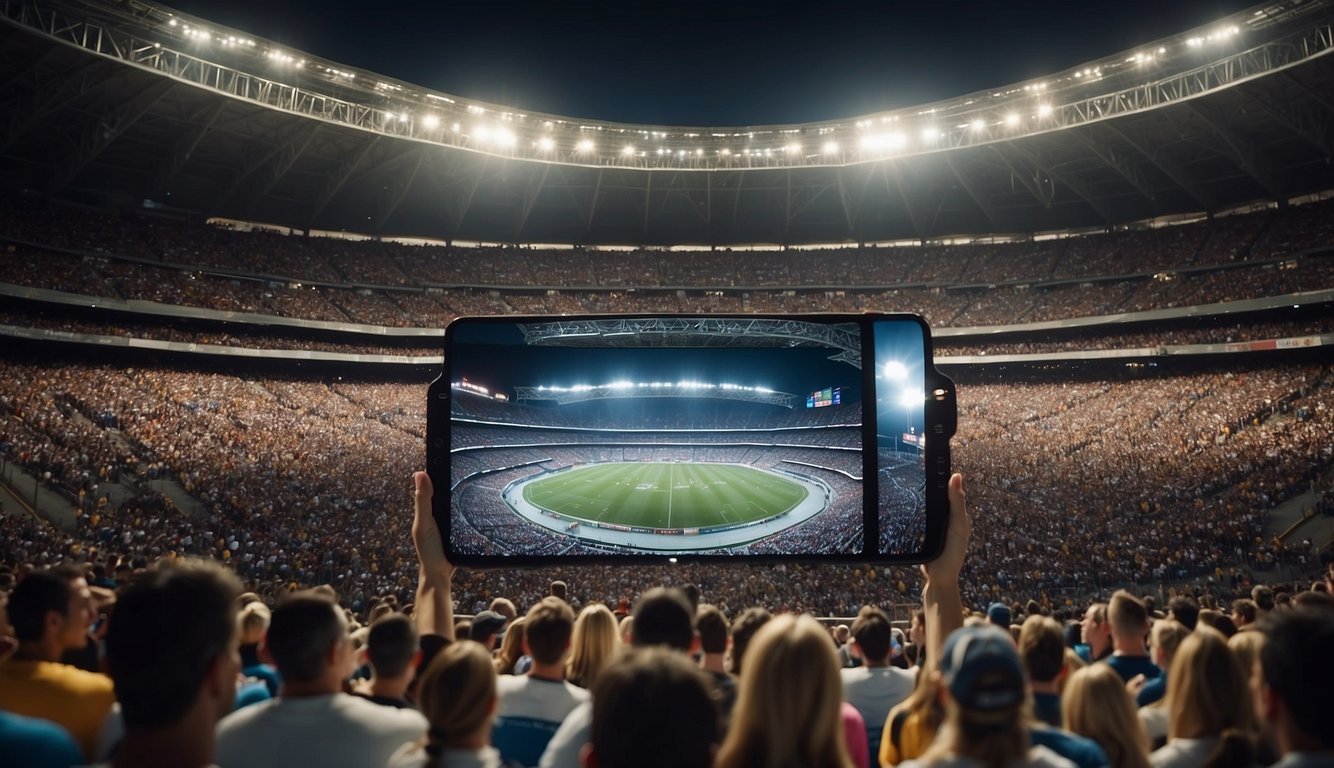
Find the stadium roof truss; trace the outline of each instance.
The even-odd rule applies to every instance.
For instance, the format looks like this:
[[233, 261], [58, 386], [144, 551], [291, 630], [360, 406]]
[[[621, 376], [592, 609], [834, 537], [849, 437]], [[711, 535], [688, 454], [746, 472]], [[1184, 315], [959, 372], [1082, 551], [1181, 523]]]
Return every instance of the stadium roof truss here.
[[557, 321], [521, 325], [527, 345], [598, 347], [691, 347], [735, 348], [822, 347], [839, 351], [829, 359], [861, 368], [861, 352], [857, 325], [849, 323], [828, 324], [792, 319], [709, 317], [656, 317]]
[[1282, 0], [1261, 5], [1215, 24], [1044, 78], [941, 102], [848, 120], [788, 125], [710, 128], [634, 125], [573, 119], [469, 101], [324, 60], [138, 0], [0, 0], [0, 176], [7, 185], [96, 204], [133, 208], [147, 202], [192, 213], [314, 229], [491, 242], [636, 245], [865, 243], [1110, 227], [1162, 215], [1214, 211], [1334, 188], [1334, 0]]

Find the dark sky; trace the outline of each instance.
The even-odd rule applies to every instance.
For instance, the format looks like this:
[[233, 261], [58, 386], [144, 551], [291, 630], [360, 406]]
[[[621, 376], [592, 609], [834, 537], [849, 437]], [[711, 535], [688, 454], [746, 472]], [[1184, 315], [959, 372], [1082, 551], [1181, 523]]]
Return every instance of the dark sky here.
[[675, 125], [752, 125], [833, 119], [933, 101], [1046, 74], [1147, 43], [1250, 7], [1249, 0], [947, 0], [780, 3], [730, 0], [539, 2], [512, 0], [392, 0], [377, 2], [338, 0], [174, 0], [177, 9], [329, 59], [449, 93], [534, 111], [623, 122]]

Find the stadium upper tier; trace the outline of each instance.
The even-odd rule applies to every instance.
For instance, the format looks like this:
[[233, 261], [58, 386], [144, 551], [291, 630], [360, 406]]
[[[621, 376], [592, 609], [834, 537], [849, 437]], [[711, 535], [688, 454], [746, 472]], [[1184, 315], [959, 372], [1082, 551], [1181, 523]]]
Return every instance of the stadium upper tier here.
[[926, 105], [845, 120], [773, 126], [695, 127], [632, 125], [543, 114], [465, 99], [351, 68], [149, 3], [66, 0], [1, 1], [4, 70], [15, 74], [0, 85], [6, 128], [0, 135], [0, 165], [12, 185], [122, 206], [148, 203], [291, 226], [501, 242], [671, 244], [883, 242], [970, 233], [1005, 233], [1108, 226], [1169, 213], [1215, 210], [1257, 199], [1277, 200], [1334, 186], [1330, 130], [1334, 1], [1268, 3], [1203, 27], [1042, 78]]

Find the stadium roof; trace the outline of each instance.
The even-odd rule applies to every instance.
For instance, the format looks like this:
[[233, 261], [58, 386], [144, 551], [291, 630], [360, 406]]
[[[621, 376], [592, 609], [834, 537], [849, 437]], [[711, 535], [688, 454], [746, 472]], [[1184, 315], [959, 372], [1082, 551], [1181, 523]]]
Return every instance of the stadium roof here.
[[492, 242], [651, 245], [802, 244], [876, 242], [1106, 227], [1176, 213], [1220, 210], [1334, 188], [1334, 140], [1333, 1], [1269, 2], [1213, 25], [1037, 80], [928, 105], [841, 121], [712, 129], [628, 125], [532, 114], [454, 97], [335, 63], [141, 2], [0, 0], [0, 174], [10, 186], [93, 203], [134, 206], [146, 201], [195, 213], [315, 229]]

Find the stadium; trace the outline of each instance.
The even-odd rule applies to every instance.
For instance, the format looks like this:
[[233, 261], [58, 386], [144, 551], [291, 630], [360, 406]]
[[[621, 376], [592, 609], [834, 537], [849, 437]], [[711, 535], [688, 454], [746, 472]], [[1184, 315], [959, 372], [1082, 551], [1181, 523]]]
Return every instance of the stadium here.
[[[410, 598], [416, 577], [404, 500], [406, 478], [424, 463], [426, 385], [442, 366], [442, 330], [455, 316], [626, 313], [787, 317], [806, 312], [916, 312], [931, 321], [937, 365], [959, 383], [960, 420], [952, 452], [978, 514], [965, 582], [970, 606], [1022, 595], [1061, 604], [1122, 586], [1157, 592], [1181, 585], [1224, 591], [1257, 575], [1305, 581], [1330, 554], [1334, 315], [1333, 2], [1276, 2], [1040, 78], [930, 104], [842, 120], [710, 130], [538, 114], [442, 93], [143, 2], [4, 2], [0, 52], [0, 229], [4, 512], [0, 560], [14, 567], [115, 553], [142, 564], [174, 551], [224, 559], [259, 592], [329, 582], [356, 606], [387, 592]], [[551, 481], [601, 467], [665, 466], [667, 480], [619, 474], [602, 485], [666, 497], [699, 483], [674, 476], [727, 466], [764, 475], [775, 501], [728, 500], [740, 523], [774, 525], [762, 535], [703, 543], [698, 551], [780, 553], [808, 534], [832, 554], [858, 544], [844, 522], [861, 478], [853, 402], [809, 411], [727, 397], [691, 397], [686, 411], [664, 408], [669, 398], [591, 398], [555, 405], [519, 389], [583, 384], [608, 394], [619, 379], [560, 380], [480, 370], [467, 380], [510, 399], [458, 393], [453, 456], [464, 481], [449, 494], [475, 552], [595, 553], [626, 546], [686, 552], [685, 533], [734, 521], [661, 519], [651, 545], [597, 537], [607, 493], [567, 498]], [[694, 563], [669, 569], [580, 568], [581, 598], [614, 604], [662, 581], [692, 580], [738, 607], [757, 603], [846, 617], [867, 601], [910, 599], [921, 579], [914, 569], [845, 565], [738, 568]], [[530, 605], [559, 569], [461, 571], [454, 586], [463, 612], [501, 592]], [[880, 474], [881, 512], [906, 521], [918, 502], [907, 426], [894, 430]], [[832, 374], [769, 385], [730, 373], [700, 383], [771, 387], [798, 398], [839, 384]], [[813, 515], [792, 523], [799, 488]]]

